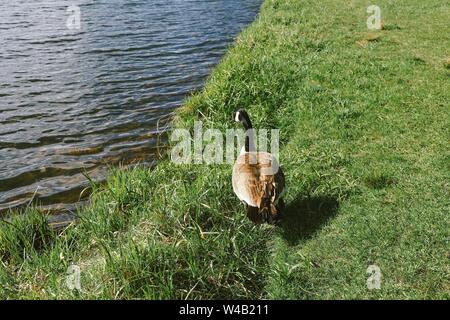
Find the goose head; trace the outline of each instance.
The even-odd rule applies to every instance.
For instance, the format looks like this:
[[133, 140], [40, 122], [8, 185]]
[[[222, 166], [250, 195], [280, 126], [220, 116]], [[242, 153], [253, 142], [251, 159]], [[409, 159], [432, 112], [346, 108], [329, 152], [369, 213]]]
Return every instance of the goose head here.
[[233, 117], [236, 122], [241, 122], [245, 129], [246, 130], [252, 129], [252, 124], [250, 120], [249, 116], [246, 110], [244, 109], [239, 109], [234, 113]]

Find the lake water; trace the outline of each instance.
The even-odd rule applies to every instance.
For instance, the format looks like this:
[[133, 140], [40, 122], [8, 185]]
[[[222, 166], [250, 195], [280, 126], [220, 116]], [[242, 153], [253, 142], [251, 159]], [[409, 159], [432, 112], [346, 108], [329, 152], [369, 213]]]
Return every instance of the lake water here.
[[67, 209], [80, 200], [80, 193], [88, 184], [84, 172], [96, 180], [103, 180], [107, 166], [140, 162], [149, 163], [154, 159], [155, 145], [160, 128], [158, 122], [167, 119], [189, 93], [201, 87], [211, 70], [220, 60], [229, 45], [240, 31], [255, 19], [263, 0], [78, 0], [74, 1], [52, 0], [43, 1], [15, 0], [0, 2], [0, 211], [29, 204], [32, 200], [51, 209]]

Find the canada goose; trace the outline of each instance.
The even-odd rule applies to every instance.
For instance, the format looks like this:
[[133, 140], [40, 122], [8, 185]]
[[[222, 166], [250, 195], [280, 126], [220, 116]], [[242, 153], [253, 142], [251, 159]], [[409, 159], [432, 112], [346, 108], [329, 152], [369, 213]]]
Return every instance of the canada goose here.
[[234, 121], [242, 123], [246, 131], [245, 144], [233, 167], [232, 180], [233, 190], [237, 197], [247, 205], [247, 215], [253, 222], [258, 223], [266, 222], [271, 223], [278, 221], [281, 217], [284, 206], [283, 194], [285, 187], [284, 175], [275, 157], [271, 154], [267, 152], [256, 152], [254, 143], [255, 139], [254, 131], [248, 114], [244, 109], [240, 109], [234, 113]]

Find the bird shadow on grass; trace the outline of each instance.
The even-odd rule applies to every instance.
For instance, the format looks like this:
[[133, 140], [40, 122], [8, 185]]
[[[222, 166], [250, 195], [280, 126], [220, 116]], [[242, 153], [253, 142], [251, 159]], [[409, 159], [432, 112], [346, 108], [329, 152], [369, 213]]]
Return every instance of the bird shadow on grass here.
[[319, 196], [320, 197], [311, 197], [307, 198], [303, 197], [298, 197], [286, 205], [284, 212], [283, 219], [278, 226], [280, 226], [282, 235], [289, 245], [296, 245], [301, 241], [311, 237], [325, 224], [337, 214], [339, 207], [339, 202], [336, 198]]

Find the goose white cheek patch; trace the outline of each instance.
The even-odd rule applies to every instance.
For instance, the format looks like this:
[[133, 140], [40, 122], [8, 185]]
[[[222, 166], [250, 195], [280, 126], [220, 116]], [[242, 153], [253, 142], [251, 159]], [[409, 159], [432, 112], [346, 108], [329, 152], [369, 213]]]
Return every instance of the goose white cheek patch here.
[[236, 112], [235, 117], [235, 121], [237, 122], [241, 121], [239, 119], [239, 112]]

